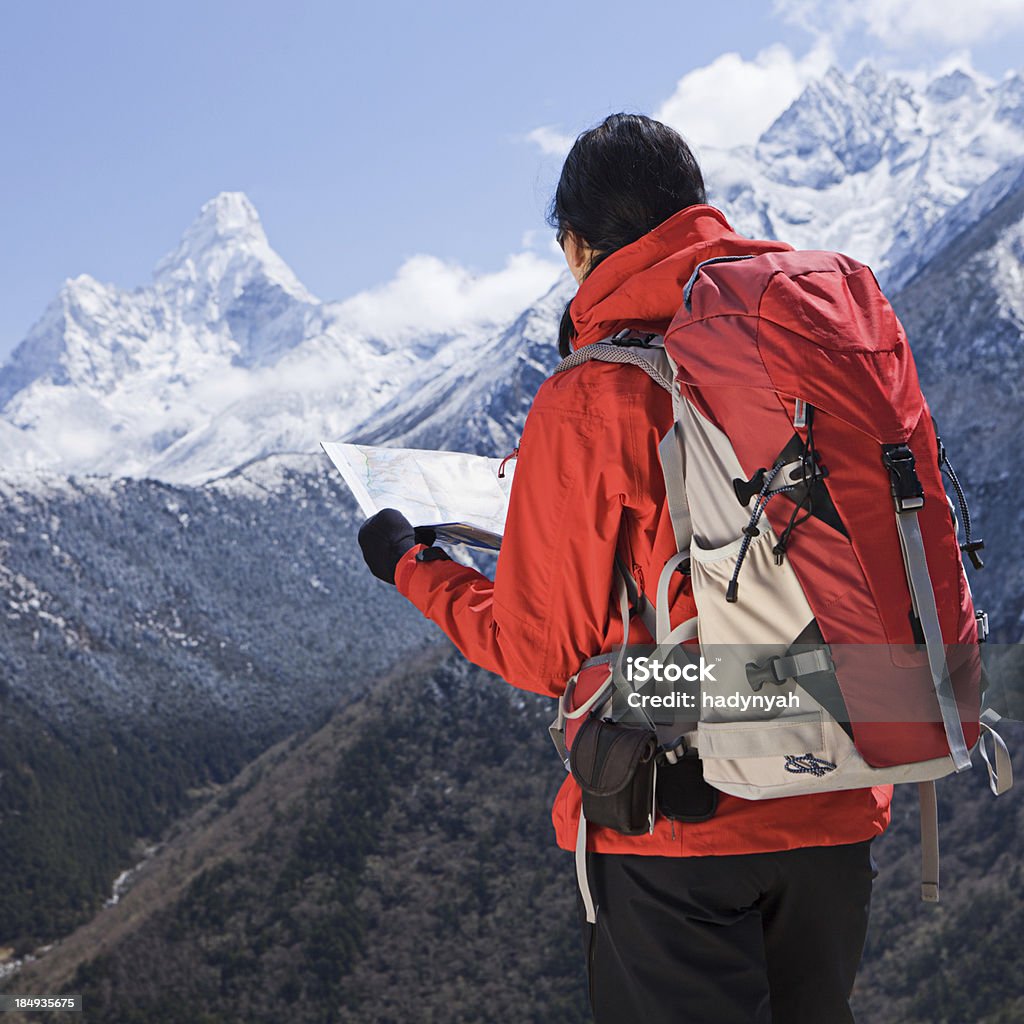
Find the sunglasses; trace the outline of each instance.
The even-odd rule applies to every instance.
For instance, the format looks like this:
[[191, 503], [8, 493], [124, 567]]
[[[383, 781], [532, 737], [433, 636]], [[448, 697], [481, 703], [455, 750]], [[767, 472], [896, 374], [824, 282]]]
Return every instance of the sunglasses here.
[[567, 231], [564, 227], [559, 227], [559, 228], [556, 234], [556, 241], [560, 248], [564, 251], [564, 244]]

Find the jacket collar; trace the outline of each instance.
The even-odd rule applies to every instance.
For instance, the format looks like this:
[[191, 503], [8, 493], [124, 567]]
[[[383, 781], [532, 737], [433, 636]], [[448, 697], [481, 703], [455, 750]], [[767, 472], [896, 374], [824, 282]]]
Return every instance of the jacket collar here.
[[736, 233], [719, 210], [706, 204], [681, 210], [633, 243], [615, 252], [600, 263], [581, 285], [571, 304], [571, 315], [578, 334], [572, 346], [578, 348], [607, 338], [626, 328], [663, 334], [682, 302], [683, 288], [698, 263], [714, 257], [790, 250], [790, 246], [779, 242], [750, 240]]

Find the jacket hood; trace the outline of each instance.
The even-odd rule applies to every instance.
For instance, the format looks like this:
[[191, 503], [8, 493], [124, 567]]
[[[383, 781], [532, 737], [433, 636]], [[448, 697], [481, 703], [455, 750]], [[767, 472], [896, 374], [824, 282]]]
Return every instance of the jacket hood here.
[[736, 233], [719, 210], [709, 205], [698, 205], [681, 210], [633, 243], [611, 254], [584, 280], [571, 304], [570, 312], [577, 332], [573, 347], [578, 348], [607, 338], [626, 328], [663, 334], [682, 302], [682, 292], [696, 265], [704, 260], [716, 257], [791, 250], [791, 246], [779, 242], [751, 240]]

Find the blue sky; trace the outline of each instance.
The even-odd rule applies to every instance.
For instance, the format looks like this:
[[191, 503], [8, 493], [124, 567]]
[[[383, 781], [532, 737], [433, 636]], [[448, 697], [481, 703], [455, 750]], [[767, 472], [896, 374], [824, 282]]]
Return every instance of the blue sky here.
[[[425, 253], [480, 274], [494, 273], [524, 249], [552, 258], [542, 214], [558, 170], [560, 136], [574, 134], [613, 109], [656, 111], [676, 95], [676, 109], [691, 109], [696, 143], [732, 127], [743, 136], [823, 61], [851, 68], [864, 56], [897, 68], [937, 67], [955, 51], [994, 78], [1021, 64], [1024, 6], [1019, 0], [863, 0], [785, 0], [718, 4], [649, 2], [484, 4], [455, 2], [371, 4], [210, 0], [169, 4], [39, 1], [0, 8], [0, 356], [20, 340], [66, 278], [84, 272], [127, 288], [146, 283], [157, 260], [174, 245], [203, 202], [223, 189], [244, 190], [257, 205], [272, 243], [311, 290], [324, 298], [344, 298], [392, 279], [407, 257]], [[727, 87], [744, 81], [757, 101]]]

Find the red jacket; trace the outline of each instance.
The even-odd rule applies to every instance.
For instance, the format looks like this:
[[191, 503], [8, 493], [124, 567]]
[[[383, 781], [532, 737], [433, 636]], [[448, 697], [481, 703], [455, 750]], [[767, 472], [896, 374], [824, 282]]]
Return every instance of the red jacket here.
[[[656, 446], [672, 424], [671, 398], [635, 367], [591, 361], [544, 381], [533, 403], [522, 435], [504, 537], [494, 582], [473, 569], [448, 561], [415, 562], [416, 548], [401, 559], [395, 575], [399, 591], [442, 628], [468, 659], [521, 688], [557, 697], [585, 659], [621, 643], [623, 631], [613, 594], [613, 565], [616, 548], [626, 556], [639, 583], [652, 593], [663, 565], [675, 551]], [[698, 262], [712, 257], [789, 249], [780, 243], [748, 240], [734, 233], [720, 212], [706, 205], [681, 211], [631, 245], [607, 257], [582, 284], [571, 306], [578, 347], [607, 337], [626, 327], [663, 333], [680, 305], [683, 287]], [[659, 817], [653, 834], [631, 838], [598, 826], [589, 828], [589, 848], [601, 852], [670, 855], [736, 854], [855, 842], [880, 834], [888, 824], [891, 786], [751, 802], [721, 793], [717, 814], [706, 823], [678, 825]], [[558, 845], [574, 849], [580, 804], [579, 785], [568, 775], [553, 806]], [[673, 625], [696, 614], [686, 579], [680, 575], [671, 596]], [[650, 639], [637, 621], [630, 638], [638, 643]]]

